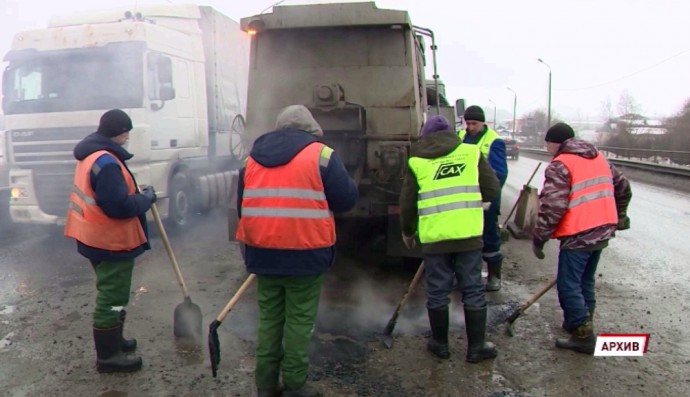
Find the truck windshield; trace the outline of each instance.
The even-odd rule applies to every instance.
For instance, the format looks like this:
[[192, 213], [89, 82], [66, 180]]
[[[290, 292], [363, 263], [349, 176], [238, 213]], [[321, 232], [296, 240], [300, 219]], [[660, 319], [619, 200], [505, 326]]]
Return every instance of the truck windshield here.
[[141, 107], [143, 103], [143, 51], [123, 51], [126, 47], [121, 47], [116, 50], [101, 48], [22, 53], [8, 56], [10, 63], [3, 76], [3, 110], [5, 114], [21, 114], [89, 110], [112, 108], [128, 108]]

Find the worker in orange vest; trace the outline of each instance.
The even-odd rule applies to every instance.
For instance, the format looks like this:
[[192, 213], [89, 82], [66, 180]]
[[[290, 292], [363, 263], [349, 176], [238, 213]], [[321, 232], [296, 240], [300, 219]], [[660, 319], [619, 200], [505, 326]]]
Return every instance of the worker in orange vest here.
[[64, 234], [76, 240], [78, 252], [89, 260], [95, 270], [97, 292], [96, 305], [93, 316], [93, 334], [97, 356], [96, 366], [99, 373], [138, 371], [142, 365], [142, 358], [125, 355], [138, 347], [135, 339], [123, 339], [123, 329], [126, 316], [125, 307], [129, 301], [134, 260], [146, 250], [150, 249], [145, 214], [157, 199], [153, 187], [147, 187], [138, 193], [135, 179], [125, 162], [134, 156], [122, 147], [129, 138], [129, 134], [133, 127], [130, 117], [121, 109], [112, 109], [102, 115], [97, 132], [90, 134], [75, 146], [74, 155], [77, 161], [66, 219]]
[[544, 259], [543, 247], [550, 238], [560, 239], [557, 280], [558, 298], [564, 314], [563, 329], [572, 335], [568, 338], [557, 338], [556, 347], [593, 355], [596, 342], [593, 330], [593, 316], [596, 304], [594, 286], [596, 269], [603, 250], [616, 230], [624, 230], [630, 227], [627, 210], [632, 194], [629, 182], [591, 143], [576, 138], [573, 129], [566, 123], [557, 123], [548, 130], [545, 137], [547, 149], [554, 157], [545, 171], [544, 185], [540, 197], [540, 206], [537, 223], [533, 232], [533, 250], [538, 259]]
[[282, 110], [277, 117], [276, 130], [256, 139], [245, 167], [240, 172], [238, 187], [238, 224], [236, 238], [246, 246], [244, 255], [247, 271], [257, 275], [257, 295], [259, 314], [255, 377], [259, 397], [281, 396], [282, 388], [278, 383], [281, 372], [285, 389], [282, 397], [321, 396], [323, 394], [307, 381], [308, 363], [307, 351], [317, 312], [323, 275], [334, 262], [336, 241], [334, 213], [348, 211], [354, 207], [358, 198], [357, 187], [335, 152], [320, 141], [323, 131], [308, 109], [301, 105], [292, 105]]

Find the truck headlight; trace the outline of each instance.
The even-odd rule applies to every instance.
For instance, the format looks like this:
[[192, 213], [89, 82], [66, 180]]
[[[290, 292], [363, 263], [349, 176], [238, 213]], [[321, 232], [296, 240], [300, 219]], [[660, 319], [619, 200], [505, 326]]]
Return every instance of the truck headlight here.
[[12, 187], [10, 192], [11, 198], [15, 199], [19, 198], [23, 198], [27, 197], [27, 194], [26, 189], [18, 187]]

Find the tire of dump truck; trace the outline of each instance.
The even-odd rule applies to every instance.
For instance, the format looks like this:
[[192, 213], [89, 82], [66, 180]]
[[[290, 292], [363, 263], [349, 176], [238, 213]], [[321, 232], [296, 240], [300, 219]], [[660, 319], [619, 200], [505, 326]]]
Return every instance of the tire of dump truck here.
[[195, 212], [193, 209], [193, 198], [191, 195], [191, 184], [187, 175], [182, 172], [178, 172], [172, 178], [170, 182], [170, 189], [168, 213], [166, 220], [167, 225], [175, 232], [181, 232], [185, 230], [191, 225]]

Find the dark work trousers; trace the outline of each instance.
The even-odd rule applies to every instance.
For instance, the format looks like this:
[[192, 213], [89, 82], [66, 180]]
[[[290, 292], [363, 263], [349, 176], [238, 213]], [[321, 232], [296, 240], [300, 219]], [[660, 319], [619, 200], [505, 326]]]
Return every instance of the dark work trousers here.
[[450, 301], [449, 295], [453, 288], [453, 279], [457, 278], [458, 288], [461, 292], [462, 301], [465, 307], [480, 308], [486, 306], [485, 289], [481, 274], [482, 263], [480, 250], [442, 254], [424, 254], [425, 271], [427, 304], [427, 309], [437, 309], [449, 305]]
[[596, 305], [594, 286], [596, 269], [601, 256], [602, 250], [589, 251], [577, 250], [560, 250], [559, 255], [557, 282], [557, 286], [559, 302], [564, 314], [564, 326], [569, 329], [574, 329], [588, 320], [589, 310], [594, 310]]
[[281, 371], [284, 385], [289, 389], [296, 390], [306, 383], [308, 371], [308, 348], [318, 309], [322, 281], [323, 275], [305, 276], [273, 276], [257, 275], [257, 297], [259, 308], [259, 318], [256, 357], [255, 382], [259, 389], [277, 388]]
[[132, 276], [134, 264], [134, 259], [127, 260], [91, 262], [96, 274], [96, 282], [97, 292], [96, 305], [93, 316], [93, 324], [95, 328], [106, 329], [111, 328], [119, 322], [120, 311], [129, 303]]
[[484, 246], [482, 250], [482, 257], [489, 264], [498, 262], [503, 259], [503, 255], [501, 251], [501, 239], [498, 224], [498, 220], [500, 205], [500, 197], [498, 200], [494, 200], [488, 210], [484, 211], [484, 219], [483, 240]]

